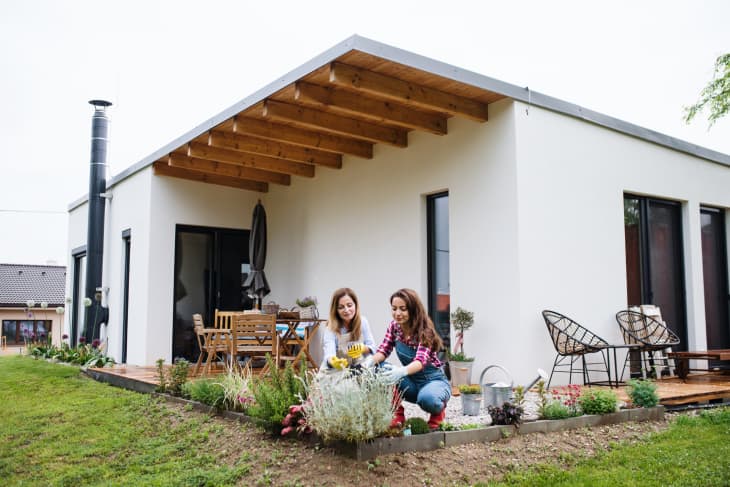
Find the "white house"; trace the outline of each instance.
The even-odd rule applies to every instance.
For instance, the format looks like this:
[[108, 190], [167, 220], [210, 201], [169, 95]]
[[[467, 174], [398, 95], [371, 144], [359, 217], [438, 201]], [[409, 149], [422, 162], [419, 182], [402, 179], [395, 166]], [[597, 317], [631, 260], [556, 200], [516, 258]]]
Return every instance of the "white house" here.
[[[666, 322], [681, 336], [683, 349], [729, 348], [727, 236], [730, 202], [730, 157], [537, 93], [355, 35], [225, 110], [108, 181], [103, 281], [111, 314], [106, 331], [110, 355], [133, 365], [193, 353], [192, 313], [242, 308], [240, 280], [248, 270], [248, 235], [253, 207], [260, 199], [268, 215], [268, 252], [265, 271], [273, 292], [265, 298], [290, 307], [298, 296], [317, 295], [320, 311], [326, 315], [332, 290], [345, 285], [354, 289], [379, 341], [390, 319], [389, 297], [398, 287], [418, 290], [438, 326], [448, 334], [448, 305], [474, 311], [476, 325], [466, 333], [465, 352], [476, 357], [475, 372], [493, 363], [506, 367], [519, 384], [532, 379], [538, 366], [550, 370], [555, 353], [540, 312], [547, 308], [566, 314], [612, 343], [622, 340], [614, 315], [629, 304], [654, 303], [661, 306]], [[68, 296], [79, 297], [86, 239], [87, 197], [70, 205]], [[76, 311], [66, 322], [77, 335], [83, 326]]]

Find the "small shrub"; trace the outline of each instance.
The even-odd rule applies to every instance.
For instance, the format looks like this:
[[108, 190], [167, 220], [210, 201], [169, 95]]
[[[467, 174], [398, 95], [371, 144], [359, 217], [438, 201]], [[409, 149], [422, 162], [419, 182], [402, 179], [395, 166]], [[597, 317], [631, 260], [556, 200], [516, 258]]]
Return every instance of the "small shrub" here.
[[462, 394], [481, 394], [481, 386], [477, 384], [473, 385], [467, 384], [463, 384], [458, 386], [459, 390]]
[[187, 396], [194, 400], [214, 407], [221, 408], [224, 402], [225, 394], [222, 386], [213, 379], [200, 379], [195, 381], [185, 383], [182, 389]]
[[[327, 442], [334, 440], [361, 441], [388, 434], [394, 408], [393, 387], [382, 380], [379, 375], [369, 369], [364, 369], [356, 373], [317, 374], [307, 389], [308, 399], [304, 406], [304, 414], [309, 425]], [[400, 432], [392, 432], [393, 436]]]
[[255, 400], [255, 404], [248, 408], [248, 413], [267, 422], [273, 434], [280, 434], [283, 420], [288, 413], [290, 407], [301, 403], [305, 395], [307, 380], [305, 361], [299, 364], [299, 376], [295, 373], [291, 362], [287, 362], [284, 369], [279, 369], [268, 354], [266, 358], [270, 375], [254, 378], [250, 384]]
[[519, 428], [524, 411], [522, 407], [506, 401], [501, 407], [495, 406], [488, 406], [488, 412], [492, 420], [494, 425], [514, 425]]
[[559, 401], [553, 400], [548, 403], [542, 408], [541, 417], [545, 419], [550, 420], [563, 419], [576, 416], [577, 415], [573, 412], [566, 406]]
[[657, 405], [659, 401], [659, 397], [656, 391], [657, 387], [654, 382], [646, 380], [630, 380], [628, 383], [628, 395], [633, 405], [637, 407], [653, 407]]
[[168, 392], [174, 395], [180, 395], [182, 385], [187, 381], [190, 362], [183, 358], [176, 358], [169, 372], [167, 387]]
[[583, 392], [579, 398], [578, 401], [584, 414], [606, 414], [616, 412], [618, 402], [616, 394], [612, 391], [606, 390], [589, 390]]
[[410, 428], [413, 435], [425, 434], [430, 432], [430, 430], [427, 421], [422, 418], [418, 417], [414, 417], [407, 419], [404, 425], [404, 428]]
[[444, 421], [439, 426], [439, 430], [442, 431], [457, 431], [459, 430], [458, 426], [455, 425]]
[[459, 427], [460, 428], [458, 429], [463, 431], [477, 429], [482, 427], [482, 425], [474, 423], [467, 423], [469, 424], [464, 424]]

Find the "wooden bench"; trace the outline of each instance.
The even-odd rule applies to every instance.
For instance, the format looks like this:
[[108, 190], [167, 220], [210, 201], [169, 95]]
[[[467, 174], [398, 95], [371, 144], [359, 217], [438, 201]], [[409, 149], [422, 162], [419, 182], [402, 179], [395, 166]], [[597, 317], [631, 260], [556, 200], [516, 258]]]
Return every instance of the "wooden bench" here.
[[713, 360], [726, 361], [730, 360], [730, 349], [719, 349], [717, 350], [696, 351], [676, 352], [670, 352], [667, 354], [669, 358], [673, 358], [676, 364], [677, 374], [680, 378], [684, 380], [690, 372], [689, 364], [689, 360]]

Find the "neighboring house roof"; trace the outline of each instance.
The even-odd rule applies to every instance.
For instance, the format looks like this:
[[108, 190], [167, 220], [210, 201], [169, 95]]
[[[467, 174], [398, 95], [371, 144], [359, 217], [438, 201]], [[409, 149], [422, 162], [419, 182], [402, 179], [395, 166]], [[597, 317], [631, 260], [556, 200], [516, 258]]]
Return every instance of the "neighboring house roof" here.
[[[120, 173], [109, 181], [108, 188], [152, 164], [157, 174], [231, 186], [266, 193], [270, 184], [289, 185], [291, 176], [312, 177], [321, 166], [334, 171], [340, 168], [343, 155], [371, 159], [375, 142], [398, 147], [407, 147], [408, 131], [417, 130], [445, 136], [447, 118], [458, 116], [486, 122], [488, 104], [501, 99], [509, 98], [557, 112], [730, 167], [730, 155], [711, 150], [532, 91], [355, 35], [304, 64], [198, 126]], [[85, 196], [70, 205], [71, 210], [87, 200]]]
[[37, 307], [42, 302], [47, 302], [49, 306], [60, 306], [64, 304], [65, 290], [66, 270], [65, 266], [32, 265], [0, 264], [0, 307], [25, 307], [28, 300], [34, 300]]

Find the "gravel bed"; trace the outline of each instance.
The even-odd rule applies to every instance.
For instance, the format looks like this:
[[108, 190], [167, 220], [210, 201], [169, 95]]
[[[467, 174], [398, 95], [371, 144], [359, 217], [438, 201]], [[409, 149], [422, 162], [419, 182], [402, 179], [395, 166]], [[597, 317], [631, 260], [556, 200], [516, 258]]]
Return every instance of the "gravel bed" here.
[[[452, 396], [447, 405], [447, 409], [446, 416], [444, 421], [456, 426], [462, 426], [468, 424], [477, 424], [481, 426], [485, 426], [490, 425], [492, 421], [483, 402], [478, 416], [471, 416], [463, 415], [461, 400], [461, 396]], [[525, 396], [523, 420], [534, 420], [538, 418], [537, 411], [537, 405], [538, 397], [537, 393], [528, 392]], [[429, 414], [422, 410], [418, 405], [403, 401], [406, 418], [415, 417], [420, 417], [428, 421]]]

